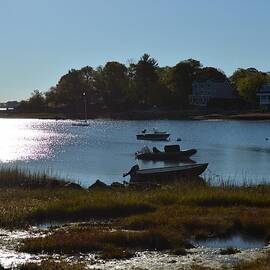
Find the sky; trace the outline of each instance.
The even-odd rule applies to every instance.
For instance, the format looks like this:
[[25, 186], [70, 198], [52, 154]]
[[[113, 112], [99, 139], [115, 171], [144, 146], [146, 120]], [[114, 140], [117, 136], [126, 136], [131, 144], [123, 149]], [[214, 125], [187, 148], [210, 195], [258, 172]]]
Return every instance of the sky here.
[[238, 68], [254, 67], [263, 71], [270, 71], [270, 35], [269, 31], [270, 21], [270, 0], [135, 0], [6, 0], [0, 0], [0, 102], [11, 100], [19, 100], [28, 98], [33, 90], [47, 91], [51, 86], [55, 86], [62, 75], [72, 68], [80, 68], [87, 65], [94, 67], [104, 64], [108, 61], [118, 61], [125, 64], [130, 60], [137, 61], [144, 53], [148, 53], [158, 61], [160, 66], [172, 66], [182, 60], [190, 58], [200, 60], [204, 66], [213, 66], [221, 69], [229, 76]]

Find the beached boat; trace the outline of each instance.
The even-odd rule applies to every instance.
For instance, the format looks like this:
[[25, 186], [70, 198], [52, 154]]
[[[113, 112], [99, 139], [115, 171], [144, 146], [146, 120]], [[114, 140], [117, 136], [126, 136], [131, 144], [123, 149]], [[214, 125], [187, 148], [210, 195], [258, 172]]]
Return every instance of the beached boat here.
[[152, 152], [147, 146], [142, 148], [142, 150], [135, 153], [135, 155], [137, 159], [146, 160], [183, 160], [188, 159], [198, 151], [195, 149], [180, 150], [180, 146], [178, 145], [166, 145], [164, 148], [164, 152], [159, 150], [155, 147], [154, 146]]
[[149, 132], [145, 129], [144, 130], [137, 134], [136, 136], [138, 140], [167, 140], [169, 138], [170, 134], [166, 132], [157, 131], [156, 129], [153, 129], [153, 131]]
[[172, 181], [176, 180], [180, 178], [190, 178], [198, 176], [203, 173], [206, 169], [208, 165], [208, 163], [204, 163], [200, 164], [193, 164], [177, 166], [167, 167], [156, 168], [146, 169], [139, 169], [138, 165], [133, 166], [129, 172], [123, 175], [124, 177], [128, 175], [130, 175], [130, 182], [147, 182], [151, 181], [158, 182], [165, 182]]

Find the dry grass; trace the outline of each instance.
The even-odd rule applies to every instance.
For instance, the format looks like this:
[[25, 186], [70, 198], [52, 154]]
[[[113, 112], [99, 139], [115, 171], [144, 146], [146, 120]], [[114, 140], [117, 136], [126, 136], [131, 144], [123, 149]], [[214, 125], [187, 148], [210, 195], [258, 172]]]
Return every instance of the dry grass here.
[[239, 253], [240, 251], [239, 249], [232, 247], [227, 247], [229, 248], [222, 249], [220, 250], [220, 254], [223, 255], [229, 255]]
[[[270, 185], [248, 186], [239, 187], [226, 184], [216, 187], [205, 184], [192, 182], [179, 185], [169, 186], [153, 190], [115, 189], [86, 191], [63, 188], [62, 183], [56, 179], [51, 179], [41, 175], [28, 176], [17, 171], [5, 170], [0, 173], [0, 222], [0, 226], [9, 228], [26, 226], [30, 224], [45, 223], [53, 221], [88, 221], [94, 218], [99, 218], [112, 221], [111, 226], [117, 229], [130, 229], [144, 232], [130, 233], [119, 232], [113, 233], [96, 228], [93, 235], [93, 228], [58, 232], [49, 237], [26, 242], [22, 248], [34, 252], [41, 252], [45, 250], [49, 252], [70, 252], [100, 250], [105, 250], [105, 240], [115, 248], [126, 249], [173, 249], [186, 247], [186, 239], [197, 238], [207, 238], [209, 234], [219, 236], [224, 236], [236, 232], [254, 236], [270, 237]], [[177, 239], [181, 244], [177, 245], [173, 239]], [[57, 185], [50, 185], [56, 181]]]
[[37, 209], [32, 213], [31, 217], [33, 220], [41, 222], [49, 220], [86, 220], [90, 218], [109, 218], [126, 217], [126, 216], [154, 211], [155, 209], [154, 205], [142, 199], [137, 192], [113, 191], [100, 191], [87, 192], [83, 191], [75, 194], [75, 196], [63, 198], [59, 198], [59, 200], [54, 200], [50, 202], [45, 206]]
[[117, 251], [118, 248], [122, 250], [158, 250], [175, 249], [181, 247], [186, 247], [187, 245], [181, 234], [177, 234], [166, 229], [150, 230], [141, 232], [119, 231], [102, 230], [86, 228], [80, 228], [74, 229], [75, 228], [67, 230], [60, 230], [45, 237], [35, 238], [31, 238], [24, 240], [20, 250], [25, 252], [36, 253], [40, 253], [44, 252], [52, 254], [57, 253], [72, 254], [82, 252], [104, 251], [107, 254], [112, 251]]
[[43, 261], [39, 263], [35, 263], [31, 262], [23, 264], [24, 265], [19, 266], [18, 270], [85, 270], [87, 269], [85, 265], [80, 263], [74, 264], [76, 263], [68, 263], [63, 261], [59, 262], [57, 262], [50, 260], [43, 260]]
[[186, 185], [182, 186], [173, 186], [166, 189], [153, 192], [149, 192], [149, 200], [158, 210], [142, 215], [133, 215], [120, 221], [121, 226], [128, 229], [143, 230], [155, 227], [166, 226], [175, 230], [178, 230], [190, 236], [199, 237], [205, 237], [209, 234], [214, 234], [223, 235], [235, 232], [240, 232], [253, 235], [266, 236], [270, 234], [270, 187], [266, 185], [249, 187], [245, 186], [240, 187], [232, 186], [213, 187], [205, 185], [194, 186], [196, 185]]
[[63, 187], [67, 182], [61, 179], [58, 179], [54, 177], [49, 176], [44, 173], [32, 173], [16, 168], [1, 168], [0, 171], [0, 188], [10, 188], [14, 187], [29, 188], [33, 189], [34, 188], [54, 188]]
[[270, 254], [268, 251], [268, 255], [267, 253], [266, 257], [259, 258], [251, 262], [246, 262], [238, 264], [234, 269], [235, 270], [270, 270]]

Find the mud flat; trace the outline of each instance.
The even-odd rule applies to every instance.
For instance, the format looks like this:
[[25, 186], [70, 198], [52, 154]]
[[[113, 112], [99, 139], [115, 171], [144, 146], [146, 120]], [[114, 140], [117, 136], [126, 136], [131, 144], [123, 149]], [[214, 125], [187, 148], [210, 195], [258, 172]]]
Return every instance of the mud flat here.
[[162, 269], [197, 269], [194, 267], [207, 267], [215, 269], [221, 269], [223, 266], [228, 268], [236, 266], [240, 263], [253, 261], [259, 258], [263, 258], [270, 254], [270, 246], [265, 246], [261, 248], [252, 248], [238, 249], [238, 252], [234, 254], [221, 255], [221, 248], [210, 248], [199, 246], [194, 248], [188, 249], [186, 255], [174, 255], [167, 251], [160, 252], [156, 251], [142, 251], [136, 252], [132, 258], [120, 260], [113, 259], [105, 260], [99, 258], [99, 253], [89, 253], [67, 254], [32, 254], [18, 251], [18, 247], [22, 240], [29, 238], [43, 237], [47, 234], [51, 233], [51, 229], [40, 230], [36, 228], [23, 231], [16, 231], [0, 230], [0, 241], [1, 245], [0, 252], [0, 263], [4, 268], [19, 267], [30, 262], [38, 264], [42, 261], [46, 260], [55, 261], [60, 261], [65, 262], [71, 265], [76, 264], [83, 263], [87, 269]]

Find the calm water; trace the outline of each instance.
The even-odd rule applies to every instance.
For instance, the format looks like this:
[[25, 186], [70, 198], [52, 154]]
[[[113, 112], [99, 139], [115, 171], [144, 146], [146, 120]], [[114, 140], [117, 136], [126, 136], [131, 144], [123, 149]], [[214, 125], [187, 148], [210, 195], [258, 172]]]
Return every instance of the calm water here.
[[145, 145], [156, 146], [161, 149], [166, 143], [158, 142], [137, 141], [135, 136], [137, 132], [145, 128], [155, 128], [165, 130], [171, 133], [171, 143], [177, 143], [176, 138], [181, 138], [181, 149], [198, 148], [198, 153], [192, 157], [195, 162], [209, 162], [209, 168], [203, 177], [213, 177], [217, 182], [220, 178], [239, 183], [250, 181], [255, 182], [270, 181], [270, 121], [264, 121], [255, 122], [249, 121], [126, 121], [92, 120], [90, 127], [73, 127], [71, 121], [39, 120], [25, 119], [0, 119], [0, 165], [5, 166], [13, 166], [28, 169], [32, 171], [45, 171], [51, 174], [80, 181], [83, 185], [88, 185], [97, 179], [110, 183], [117, 180], [122, 180], [122, 174], [137, 162], [141, 168], [164, 166], [172, 165], [172, 163], [156, 162], [139, 162], [135, 160], [134, 153]]

